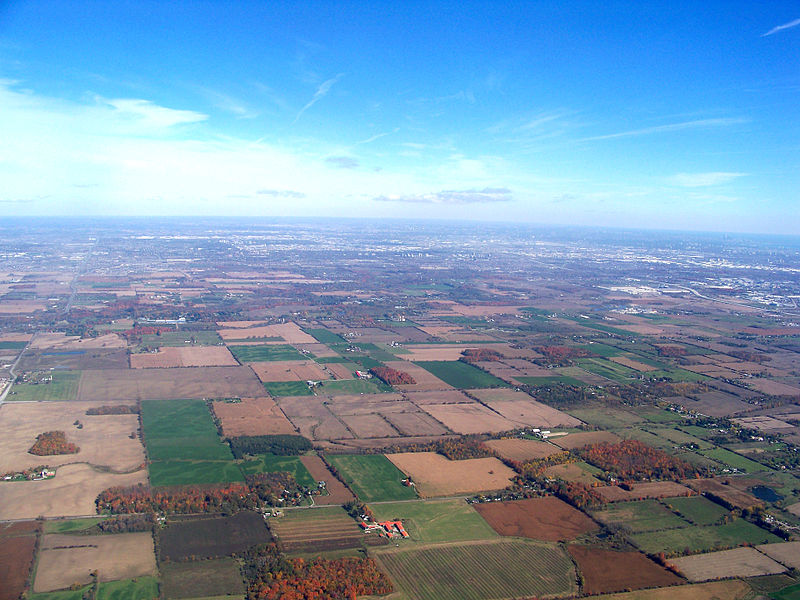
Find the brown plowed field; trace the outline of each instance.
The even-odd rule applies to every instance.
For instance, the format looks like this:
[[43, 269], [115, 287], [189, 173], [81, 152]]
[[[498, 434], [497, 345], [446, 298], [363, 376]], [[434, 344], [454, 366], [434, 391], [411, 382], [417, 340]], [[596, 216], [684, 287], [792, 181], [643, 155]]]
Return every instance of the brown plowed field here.
[[582, 447], [587, 445], [607, 442], [614, 443], [621, 441], [620, 437], [610, 432], [604, 431], [593, 431], [587, 432], [572, 433], [562, 437], [555, 438], [551, 441], [560, 447], [569, 450]]
[[152, 533], [146, 532], [111, 535], [80, 536], [57, 534], [44, 536], [33, 587], [35, 592], [45, 592], [67, 588], [74, 583], [88, 584], [91, 580], [90, 572], [97, 569], [99, 581], [104, 582], [157, 574]]
[[476, 397], [504, 417], [518, 425], [531, 426], [546, 429], [558, 427], [575, 427], [581, 424], [579, 420], [563, 412], [534, 400], [527, 394], [511, 390], [481, 389], [483, 390], [471, 390], [467, 392]]
[[[40, 403], [5, 403], [0, 408], [0, 473], [34, 467], [40, 465], [57, 466], [69, 463], [85, 463], [109, 467], [117, 471], [130, 471], [145, 461], [143, 445], [135, 434], [139, 426], [138, 415], [85, 415], [87, 408], [98, 407], [99, 403], [77, 402], [44, 402]], [[68, 441], [76, 444], [80, 449], [77, 454], [45, 456], [35, 456], [27, 453], [39, 433], [55, 430], [65, 431]], [[77, 420], [84, 426], [80, 429], [74, 424]]]
[[25, 588], [33, 561], [36, 541], [37, 523], [25, 523], [23, 527], [14, 526], [6, 527], [0, 526], [0, 583], [0, 600], [18, 600]]
[[632, 487], [633, 489], [629, 491], [616, 486], [608, 486], [600, 487], [596, 489], [606, 500], [611, 502], [655, 498], [673, 497], [690, 495], [690, 490], [677, 482], [665, 481], [663, 482], [651, 482], [635, 484]]
[[241, 511], [231, 516], [170, 519], [165, 528], [158, 529], [160, 556], [161, 560], [177, 561], [190, 560], [194, 558], [218, 558], [241, 552], [254, 545], [267, 543], [273, 540], [261, 514], [250, 511]]
[[[347, 514], [335, 515], [305, 519], [296, 518], [293, 514], [291, 519], [279, 518], [270, 521], [270, 527], [280, 541], [286, 552], [318, 552], [361, 547], [365, 543], [372, 545], [385, 544], [389, 541], [374, 534], [364, 534], [358, 525]], [[314, 515], [307, 510], [304, 514]]]
[[312, 380], [317, 381], [330, 379], [331, 375], [318, 364], [311, 360], [305, 360], [301, 361], [270, 361], [254, 363], [247, 363], [253, 370], [262, 382], [272, 382], [305, 381]]
[[406, 392], [406, 397], [420, 407], [431, 404], [439, 405], [442, 404], [448, 404], [469, 403], [471, 400], [460, 391], [453, 389], [448, 390], [434, 391], [422, 391]]
[[296, 429], [273, 400], [269, 398], [244, 398], [239, 402], [216, 401], [212, 404], [214, 412], [221, 422], [224, 435], [229, 437], [242, 436], [288, 434], [296, 434]]
[[289, 323], [268, 325], [244, 328], [223, 329], [217, 332], [224, 341], [235, 340], [244, 340], [250, 338], [264, 338], [279, 337], [289, 344], [299, 343], [304, 344], [309, 344], [318, 343], [316, 339], [302, 331], [296, 323]]
[[331, 374], [335, 379], [354, 379], [355, 377], [354, 371], [348, 365], [341, 363], [329, 363], [325, 365], [327, 368], [327, 372]]
[[572, 544], [567, 550], [578, 565], [584, 580], [583, 594], [594, 594], [672, 585], [681, 583], [682, 579], [649, 559], [645, 555], [638, 552], [621, 552]]
[[443, 390], [454, 389], [450, 385], [438, 378], [428, 371], [416, 364], [408, 361], [399, 360], [386, 362], [386, 366], [409, 374], [416, 382], [415, 384], [403, 385], [396, 385], [395, 388], [402, 391], [420, 391]]
[[631, 592], [625, 592], [608, 595], [597, 596], [594, 600], [723, 600], [744, 600], [752, 597], [752, 589], [744, 582], [740, 580], [729, 580], [698, 584], [689, 584]]
[[131, 368], [137, 369], [152, 368], [195, 367], [222, 366], [236, 366], [239, 365], [226, 346], [189, 346], [185, 347], [160, 347], [156, 353], [131, 354], [130, 358]]
[[800, 569], [800, 541], [760, 545], [756, 547], [759, 551], [773, 559], [789, 567], [796, 569]]
[[358, 438], [364, 438], [397, 437], [401, 435], [393, 426], [378, 414], [372, 414], [368, 415], [352, 415], [339, 417]]
[[484, 442], [484, 444], [496, 452], [502, 457], [508, 460], [523, 462], [535, 459], [544, 458], [564, 451], [560, 448], [548, 443], [535, 440], [517, 439], [502, 439]]
[[110, 398], [127, 401], [143, 399], [219, 398], [230, 397], [258, 397], [263, 394], [263, 386], [249, 367], [200, 367], [195, 368], [104, 370], [100, 371], [92, 370], [82, 371], [77, 400], [99, 400], [106, 401]]
[[787, 568], [753, 548], [743, 547], [729, 550], [694, 555], [668, 560], [669, 564], [677, 568], [689, 581], [704, 581], [732, 577], [754, 577], [764, 575], [781, 573], [787, 570]]
[[421, 496], [425, 497], [448, 496], [503, 489], [508, 486], [515, 473], [496, 458], [483, 458], [452, 461], [439, 454], [428, 452], [398, 453], [385, 455], [402, 471], [412, 477]]
[[328, 495], [315, 497], [315, 503], [319, 505], [341, 505], [355, 499], [353, 495], [344, 485], [344, 484], [331, 473], [324, 462], [317, 456], [302, 456], [301, 461], [313, 478], [317, 481], [326, 481], [327, 487]]
[[560, 541], [571, 540], [585, 533], [599, 529], [598, 525], [583, 513], [554, 496], [512, 501], [481, 503], [472, 505], [498, 534], [505, 536], [523, 537], [549, 541]]
[[422, 412], [392, 413], [382, 415], [396, 428], [405, 436], [433, 436], [447, 434], [448, 430], [440, 423], [426, 413]]

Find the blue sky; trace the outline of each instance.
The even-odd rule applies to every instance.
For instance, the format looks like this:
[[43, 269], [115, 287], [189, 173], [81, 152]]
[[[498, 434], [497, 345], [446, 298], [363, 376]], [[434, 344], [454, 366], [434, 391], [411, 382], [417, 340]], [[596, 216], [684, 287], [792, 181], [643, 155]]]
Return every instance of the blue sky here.
[[340, 216], [446, 218], [633, 227], [797, 233], [800, 227], [800, 6], [794, 2], [246, 2], [52, 2], [0, 1], [0, 212], [9, 215], [177, 215]]

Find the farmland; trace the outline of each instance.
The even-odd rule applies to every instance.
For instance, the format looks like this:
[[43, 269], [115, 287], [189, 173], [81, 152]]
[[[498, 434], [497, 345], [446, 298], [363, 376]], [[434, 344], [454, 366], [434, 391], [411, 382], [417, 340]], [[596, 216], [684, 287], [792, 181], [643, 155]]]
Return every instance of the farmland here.
[[723, 517], [730, 513], [726, 509], [702, 496], [694, 496], [690, 497], [677, 497], [664, 499], [663, 503], [669, 507], [679, 512], [683, 518], [696, 525], [712, 525], [719, 522]]
[[374, 504], [370, 505], [377, 520], [401, 520], [412, 541], [421, 543], [456, 542], [491, 539], [497, 538], [497, 534], [475, 510], [472, 506], [461, 500], [431, 500], [423, 502], [403, 502]]
[[571, 540], [584, 534], [598, 529], [597, 525], [583, 513], [577, 510], [555, 497], [549, 496], [538, 498], [501, 502], [480, 503], [472, 505], [497, 533], [503, 536], [523, 537], [548, 541], [558, 541]]
[[753, 548], [736, 548], [736, 549], [684, 557], [670, 560], [669, 564], [675, 566], [689, 581], [704, 581], [729, 577], [750, 577], [771, 574], [780, 573], [786, 570], [783, 566]]
[[234, 357], [241, 363], [272, 361], [303, 361], [306, 357], [291, 345], [236, 345], [228, 346]]
[[182, 562], [168, 562], [161, 565], [162, 586], [164, 597], [170, 599], [197, 598], [236, 595], [243, 595], [245, 591], [239, 567], [235, 560], [227, 558], [210, 560]]
[[606, 524], [611, 524], [621, 526], [633, 532], [653, 531], [687, 526], [687, 522], [671, 512], [661, 504], [653, 500], [644, 500], [612, 504], [603, 510], [593, 513], [593, 517]]
[[379, 455], [329, 455], [325, 458], [334, 466], [347, 484], [363, 502], [399, 500], [416, 498], [416, 493], [413, 487], [402, 485], [401, 480], [405, 478], [404, 474], [384, 456]]
[[194, 557], [201, 558], [217, 558], [227, 556], [235, 552], [241, 552], [252, 545], [266, 543], [272, 539], [261, 516], [253, 512], [244, 511], [229, 517], [173, 518], [167, 522], [167, 526], [158, 532], [160, 553], [160, 560], [183, 561]]
[[285, 516], [270, 520], [270, 526], [284, 549], [288, 552], [296, 553], [323, 552], [362, 547], [364, 544], [377, 545], [386, 543], [385, 538], [380, 538], [375, 534], [365, 535], [355, 522], [340, 506], [320, 509], [287, 512]]
[[420, 495], [424, 497], [447, 496], [459, 494], [467, 494], [500, 489], [507, 486], [514, 472], [495, 458], [483, 458], [452, 461], [438, 454], [427, 452], [419, 453], [399, 453], [386, 456], [403, 472], [412, 478]]
[[317, 481], [313, 478], [304, 465], [299, 457], [295, 456], [279, 456], [268, 454], [260, 454], [255, 459], [242, 461], [239, 465], [242, 472], [246, 475], [257, 473], [278, 472], [287, 472], [291, 474], [299, 485], [311, 488], [316, 487]]
[[556, 597], [568, 595], [576, 591], [574, 570], [570, 561], [558, 547], [523, 541], [503, 541], [476, 542], [468, 545], [441, 545], [428, 548], [373, 553], [375, 557], [401, 591], [411, 600], [426, 600], [430, 598], [445, 600], [488, 600], [496, 598], [549, 595]]
[[0, 580], [3, 584], [0, 588], [0, 600], [17, 600], [25, 589], [34, 561], [34, 554], [38, 532], [35, 524], [24, 525], [24, 526], [0, 527]]
[[224, 435], [229, 437], [263, 435], [294, 434], [295, 428], [272, 399], [268, 398], [245, 398], [235, 401], [215, 401], [212, 406], [214, 413], [221, 423]]
[[81, 371], [57, 371], [45, 376], [36, 377], [35, 380], [45, 379], [46, 382], [32, 383], [24, 383], [15, 385], [7, 397], [9, 401], [52, 401], [75, 400], [78, 394], [78, 388], [81, 377]]
[[688, 552], [708, 551], [718, 548], [726, 548], [746, 544], [757, 544], [781, 542], [780, 538], [757, 526], [742, 519], [736, 519], [728, 523], [713, 526], [695, 527], [689, 527], [646, 533], [631, 534], [630, 538], [637, 547], [650, 554], [656, 554], [662, 552], [669, 554], [682, 554]]
[[446, 383], [456, 388], [463, 389], [501, 387], [508, 387], [507, 383], [479, 369], [461, 361], [414, 361], [419, 365]]
[[673, 585], [682, 581], [678, 576], [650, 560], [639, 552], [623, 552], [577, 545], [572, 545], [567, 547], [569, 553], [576, 562], [583, 579], [583, 592], [587, 594], [595, 594], [635, 589]]

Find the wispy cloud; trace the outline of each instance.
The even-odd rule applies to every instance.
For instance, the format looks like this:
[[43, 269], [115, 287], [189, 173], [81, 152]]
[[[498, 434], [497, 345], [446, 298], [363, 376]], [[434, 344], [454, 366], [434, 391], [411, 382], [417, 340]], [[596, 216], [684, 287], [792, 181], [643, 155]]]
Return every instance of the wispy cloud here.
[[361, 145], [370, 143], [399, 131], [399, 128], [396, 128], [390, 132], [385, 132], [376, 134], [365, 139], [355, 142], [354, 145]]
[[638, 136], [685, 130], [729, 126], [748, 122], [748, 119], [738, 118], [709, 118], [662, 125], [596, 136], [586, 137], [577, 141], [592, 141], [621, 138]]
[[303, 114], [328, 94], [330, 90], [345, 74], [341, 73], [333, 78], [327, 80], [320, 85], [311, 100], [299, 111], [294, 120], [293, 123], [297, 122]]
[[238, 117], [247, 119], [259, 117], [259, 113], [251, 107], [245, 102], [228, 94], [202, 86], [198, 88], [201, 95], [205, 97], [212, 105], [221, 110], [232, 114]]
[[263, 189], [261, 189], [256, 192], [257, 195], [286, 198], [299, 199], [305, 198], [307, 196], [305, 193], [292, 190]]
[[360, 164], [358, 160], [351, 157], [345, 156], [333, 156], [325, 159], [326, 163], [337, 168], [344, 169], [353, 169], [357, 168]]
[[148, 100], [136, 99], [113, 99], [109, 100], [99, 99], [99, 101], [113, 107], [119, 115], [126, 118], [135, 119], [143, 126], [148, 127], [165, 128], [181, 124], [194, 123], [208, 120], [208, 115], [193, 111], [172, 109], [157, 105]]
[[511, 190], [507, 188], [482, 188], [484, 189], [452, 190], [445, 190], [438, 192], [426, 194], [406, 195], [384, 195], [373, 198], [375, 201], [386, 202], [396, 202], [426, 204], [448, 204], [453, 205], [500, 202], [514, 200]]
[[800, 25], [800, 18], [794, 20], [781, 25], [777, 26], [773, 28], [767, 32], [761, 35], [761, 37], [766, 37], [774, 34], [780, 31], [796, 27]]
[[702, 172], [700, 173], [679, 173], [669, 178], [669, 182], [674, 185], [693, 188], [720, 185], [744, 176], [748, 175], [747, 173], [735, 172]]

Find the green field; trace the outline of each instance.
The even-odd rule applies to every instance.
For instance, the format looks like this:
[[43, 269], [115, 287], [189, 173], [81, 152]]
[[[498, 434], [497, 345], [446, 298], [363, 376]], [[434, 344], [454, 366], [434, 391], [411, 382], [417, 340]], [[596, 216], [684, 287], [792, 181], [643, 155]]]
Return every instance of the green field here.
[[326, 455], [326, 459], [334, 466], [347, 484], [357, 495], [362, 502], [368, 502], [412, 499], [417, 497], [414, 487], [403, 486], [400, 481], [406, 477], [394, 464], [381, 454], [373, 455]]
[[265, 388], [270, 395], [275, 397], [286, 396], [306, 396], [313, 395], [313, 393], [306, 383], [301, 381], [291, 381], [287, 382], [267, 382], [263, 384]]
[[671, 530], [666, 530], [655, 532], [631, 534], [630, 539], [635, 545], [645, 552], [651, 554], [656, 554], [660, 552], [682, 554], [689, 552], [709, 551], [722, 548], [733, 547], [748, 543], [754, 545], [765, 543], [772, 543], [784, 541], [772, 534], [743, 519], [736, 519], [731, 522], [721, 525], [701, 527], [697, 526]]
[[796, 584], [784, 588], [770, 595], [774, 600], [800, 600], [800, 584]]
[[698, 452], [701, 454], [716, 461], [744, 472], [750, 473], [769, 470], [767, 467], [726, 449], [717, 447], [709, 450], [705, 450]]
[[309, 354], [302, 354], [292, 346], [284, 344], [278, 344], [274, 345], [232, 345], [228, 346], [229, 350], [240, 363], [255, 362], [285, 361], [292, 360], [306, 360], [314, 357]]
[[269, 472], [287, 472], [291, 474], [299, 485], [309, 487], [316, 487], [317, 482], [313, 478], [297, 456], [280, 456], [269, 454], [263, 454], [258, 456], [255, 460], [246, 460], [238, 464], [245, 475]]
[[456, 500], [405, 502], [371, 504], [370, 507], [378, 520], [402, 520], [405, 528], [414, 542], [425, 543], [454, 542], [494, 539], [499, 536], [478, 513], [466, 501]]
[[29, 595], [30, 600], [83, 600], [83, 594], [89, 591], [90, 587], [88, 585], [77, 590], [68, 590], [38, 593], [34, 593]]
[[582, 387], [588, 384], [572, 377], [565, 375], [557, 375], [559, 376], [545, 377], [530, 377], [520, 376], [513, 378], [524, 384], [532, 386], [548, 386], [558, 384], [572, 385]]
[[107, 517], [91, 517], [93, 518], [75, 519], [68, 520], [46, 521], [44, 524], [44, 533], [68, 533], [86, 530], [92, 527], [99, 522], [105, 520]]
[[678, 497], [663, 499], [662, 502], [666, 505], [676, 510], [686, 519], [694, 524], [703, 526], [712, 525], [720, 521], [730, 511], [702, 496], [693, 496], [691, 497]]
[[334, 333], [326, 329], [320, 328], [309, 328], [303, 330], [307, 333], [323, 344], [335, 344], [348, 343], [345, 339]]
[[205, 330], [201, 331], [187, 331], [165, 332], [158, 334], [151, 334], [143, 335], [140, 346], [155, 347], [180, 347], [194, 345], [217, 345], [222, 344], [222, 340], [216, 331]]
[[100, 583], [97, 595], [95, 600], [151, 600], [159, 596], [159, 591], [158, 580], [154, 577], [143, 576], [132, 579]]
[[141, 401], [141, 416], [144, 434], [144, 439], [149, 459], [154, 460], [180, 459], [185, 460], [233, 460], [228, 446], [221, 441], [209, 411], [204, 401], [197, 399], [183, 399], [179, 400], [159, 400]]
[[0, 350], [20, 350], [26, 347], [27, 342], [21, 341], [0, 341]]
[[52, 377], [52, 381], [48, 383], [26, 384], [28, 383], [14, 384], [6, 398], [7, 401], [53, 401], [74, 400], [77, 394], [81, 372], [72, 370], [48, 371]]
[[191, 460], [167, 460], [165, 461], [154, 461], [149, 466], [150, 481], [152, 486], [166, 486], [223, 483], [245, 481], [241, 470], [237, 464], [231, 461]]
[[459, 389], [467, 389], [501, 387], [510, 387], [507, 383], [496, 377], [462, 361], [420, 361], [415, 363], [450, 385]]
[[318, 393], [335, 395], [340, 394], [347, 395], [351, 394], [374, 393], [392, 391], [392, 388], [373, 378], [368, 380], [357, 379], [351, 380], [342, 380], [324, 381], [318, 389]]
[[673, 369], [652, 371], [643, 374], [644, 376], [650, 379], [666, 379], [675, 382], [701, 382], [710, 380], [710, 378], [704, 375], [678, 368]]
[[634, 412], [607, 407], [601, 408], [569, 409], [565, 412], [583, 421], [599, 427], [602, 429], [614, 429], [626, 427], [633, 424], [642, 422], [642, 418]]
[[594, 512], [592, 516], [603, 523], [621, 526], [633, 532], [641, 532], [675, 528], [687, 526], [687, 522], [682, 519], [654, 500], [641, 500], [643, 501], [622, 502], [611, 504], [605, 509]]
[[618, 348], [604, 344], [595, 342], [595, 343], [579, 345], [578, 348], [582, 349], [602, 357], [608, 357], [621, 355], [623, 351]]
[[238, 564], [234, 559], [228, 558], [181, 562], [165, 562], [160, 565], [163, 597], [169, 599], [178, 599], [235, 595], [240, 596], [244, 594], [244, 585]]
[[584, 370], [618, 382], [628, 382], [637, 372], [621, 365], [599, 358], [593, 359], [580, 359], [576, 361]]
[[691, 435], [677, 428], [672, 428], [665, 427], [661, 428], [654, 428], [651, 430], [654, 434], [680, 445], [696, 444], [701, 449], [709, 449], [713, 447], [713, 445], [700, 438]]
[[652, 423], [663, 424], [669, 424], [683, 422], [685, 419], [679, 414], [673, 411], [666, 410], [655, 407], [637, 407], [637, 413]]
[[573, 564], [558, 546], [519, 540], [503, 540], [464, 545], [442, 545], [426, 548], [384, 552], [377, 551], [373, 554], [391, 577], [405, 597], [411, 600], [488, 600], [498, 598], [516, 598], [536, 596], [562, 596], [577, 592], [576, 576]]

